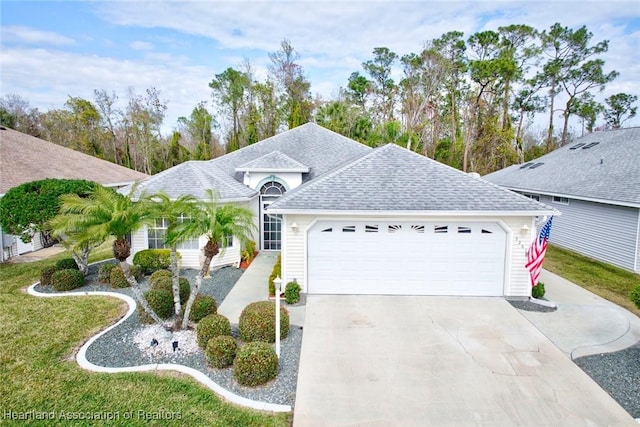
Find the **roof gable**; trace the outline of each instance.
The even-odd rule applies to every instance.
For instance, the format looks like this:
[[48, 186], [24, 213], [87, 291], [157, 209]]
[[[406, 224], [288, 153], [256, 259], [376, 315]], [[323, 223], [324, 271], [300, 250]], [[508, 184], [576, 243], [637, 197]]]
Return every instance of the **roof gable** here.
[[530, 165], [514, 165], [485, 176], [485, 179], [502, 186], [525, 191], [547, 193], [573, 197], [599, 200], [623, 204], [640, 205], [640, 128], [628, 128], [617, 130], [594, 132], [532, 161]]
[[395, 145], [390, 144], [376, 149], [344, 166], [286, 194], [270, 206], [269, 210], [278, 212], [312, 210], [339, 211], [471, 211], [475, 212], [502, 211], [518, 212], [547, 211], [552, 210], [539, 203], [447, 166]]
[[308, 173], [310, 168], [303, 164], [278, 151], [274, 151], [237, 167], [234, 169], [239, 172], [293, 172]]
[[50, 178], [67, 179], [81, 179], [94, 181], [107, 186], [124, 185], [145, 178], [146, 174], [58, 145], [48, 141], [7, 128], [2, 128], [0, 132], [0, 168], [2, 172], [0, 179], [0, 194], [6, 193], [9, 189], [27, 182]]

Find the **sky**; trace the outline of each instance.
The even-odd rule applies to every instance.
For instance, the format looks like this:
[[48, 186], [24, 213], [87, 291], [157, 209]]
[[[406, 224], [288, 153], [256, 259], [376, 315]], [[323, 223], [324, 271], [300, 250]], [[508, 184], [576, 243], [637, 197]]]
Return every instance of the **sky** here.
[[[62, 107], [69, 96], [94, 100], [94, 89], [114, 90], [124, 104], [129, 88], [141, 95], [149, 87], [156, 87], [168, 105], [163, 132], [172, 131], [179, 116], [188, 116], [199, 101], [212, 105], [209, 81], [229, 67], [239, 68], [247, 58], [260, 81], [266, 77], [270, 53], [278, 50], [283, 39], [288, 39], [299, 54], [299, 62], [311, 84], [312, 93], [326, 99], [334, 97], [353, 71], [362, 71], [361, 63], [371, 59], [373, 48], [384, 46], [401, 55], [422, 50], [425, 42], [452, 30], [463, 31], [465, 36], [511, 24], [526, 24], [540, 30], [547, 29], [556, 22], [574, 29], [584, 25], [593, 33], [592, 43], [609, 39], [609, 51], [601, 57], [606, 61], [605, 71], [616, 70], [621, 74], [598, 98], [621, 92], [640, 95], [640, 2], [634, 1], [459, 1], [388, 1], [382, 0], [320, 1], [108, 1], [1, 1], [0, 6], [0, 96], [18, 94], [42, 111]], [[394, 74], [396, 81], [402, 75], [398, 67]], [[640, 126], [640, 117], [628, 124]]]

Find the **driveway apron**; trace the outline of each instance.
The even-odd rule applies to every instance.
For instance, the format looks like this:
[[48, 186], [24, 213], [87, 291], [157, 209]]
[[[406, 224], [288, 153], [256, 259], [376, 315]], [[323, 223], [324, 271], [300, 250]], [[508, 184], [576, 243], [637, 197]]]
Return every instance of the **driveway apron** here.
[[455, 426], [466, 425], [573, 426], [637, 425], [627, 412], [504, 299], [490, 298], [309, 295], [307, 303], [294, 417], [294, 426]]

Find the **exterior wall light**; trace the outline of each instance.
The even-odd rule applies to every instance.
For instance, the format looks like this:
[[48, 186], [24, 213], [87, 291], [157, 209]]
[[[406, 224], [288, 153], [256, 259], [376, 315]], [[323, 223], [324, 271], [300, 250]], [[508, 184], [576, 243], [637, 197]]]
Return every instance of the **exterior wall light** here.
[[293, 222], [291, 226], [291, 230], [295, 233], [297, 233], [299, 229], [299, 227], [296, 222]]
[[527, 224], [523, 224], [520, 230], [522, 235], [527, 235], [529, 231], [529, 228]]

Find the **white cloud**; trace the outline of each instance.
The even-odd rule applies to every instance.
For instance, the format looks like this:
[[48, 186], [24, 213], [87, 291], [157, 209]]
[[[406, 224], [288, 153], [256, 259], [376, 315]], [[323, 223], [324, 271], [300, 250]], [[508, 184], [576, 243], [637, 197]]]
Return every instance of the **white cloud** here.
[[2, 26], [1, 31], [1, 36], [3, 43], [7, 42], [29, 44], [35, 45], [44, 44], [61, 46], [66, 45], [71, 45], [76, 44], [74, 40], [68, 37], [52, 32], [39, 30], [37, 29], [20, 26]]
[[130, 42], [129, 47], [134, 50], [143, 51], [153, 50], [155, 46], [151, 43], [142, 41], [135, 41], [131, 43]]

